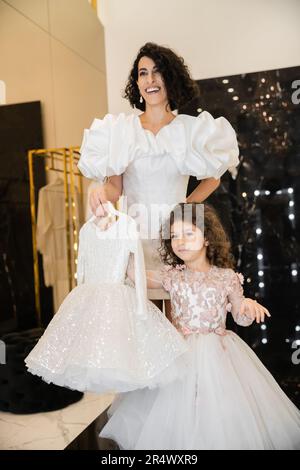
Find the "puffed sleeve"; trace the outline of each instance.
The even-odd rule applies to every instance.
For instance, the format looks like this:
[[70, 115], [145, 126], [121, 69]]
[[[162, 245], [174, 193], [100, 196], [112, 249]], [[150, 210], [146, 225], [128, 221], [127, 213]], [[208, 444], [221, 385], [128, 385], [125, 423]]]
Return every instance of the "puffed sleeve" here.
[[231, 268], [228, 272], [229, 276], [228, 277], [228, 298], [229, 302], [228, 309], [231, 313], [235, 322], [241, 326], [248, 326], [252, 324], [253, 320], [245, 315], [240, 313], [241, 305], [244, 299], [243, 289], [242, 285], [243, 281], [243, 276], [239, 273], [235, 273]]
[[220, 178], [227, 170], [231, 170], [237, 166], [239, 162], [238, 156], [239, 152], [238, 144], [236, 134], [233, 128], [227, 119], [220, 117], [215, 120], [210, 113], [203, 111], [198, 117], [188, 121], [187, 152], [182, 162], [181, 173], [192, 176], [195, 176], [198, 180], [213, 177], [216, 179]]
[[128, 135], [126, 131], [127, 127], [127, 119], [123, 112], [118, 115], [107, 114], [103, 119], [94, 119], [90, 128], [84, 130], [83, 139], [80, 150], [81, 157], [78, 163], [78, 167], [82, 174], [88, 178], [98, 179], [101, 183], [107, 177], [115, 175], [119, 175], [123, 173], [128, 165], [130, 157]]

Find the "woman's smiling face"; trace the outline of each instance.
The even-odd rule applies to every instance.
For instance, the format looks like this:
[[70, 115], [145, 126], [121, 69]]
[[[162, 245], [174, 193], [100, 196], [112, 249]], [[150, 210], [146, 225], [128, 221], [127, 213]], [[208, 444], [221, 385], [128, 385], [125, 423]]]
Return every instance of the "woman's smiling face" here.
[[152, 59], [148, 57], [144, 56], [139, 60], [138, 67], [138, 78], [137, 83], [141, 95], [144, 99], [147, 104], [152, 105], [162, 104], [168, 101], [167, 95], [165, 87], [163, 78], [157, 67]]

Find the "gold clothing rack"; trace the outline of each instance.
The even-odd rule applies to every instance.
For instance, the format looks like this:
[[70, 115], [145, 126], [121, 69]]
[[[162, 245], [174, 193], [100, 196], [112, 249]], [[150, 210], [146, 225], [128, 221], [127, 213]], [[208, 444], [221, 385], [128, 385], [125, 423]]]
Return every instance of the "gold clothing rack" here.
[[[42, 158], [46, 160], [45, 170], [63, 173], [64, 189], [64, 203], [66, 226], [67, 266], [68, 272], [68, 282], [69, 292], [73, 287], [74, 280], [72, 273], [76, 272], [76, 268], [79, 238], [78, 229], [76, 225], [75, 191], [77, 187], [81, 201], [83, 201], [83, 195], [82, 174], [77, 170], [74, 171], [74, 166], [78, 161], [80, 156], [79, 147], [70, 147], [66, 148], [42, 149], [28, 150], [28, 157], [29, 178], [30, 188], [30, 205], [32, 232], [33, 260], [35, 299], [37, 322], [41, 327], [41, 314], [40, 291], [38, 256], [36, 233], [37, 227], [37, 221], [35, 197], [34, 158]], [[69, 204], [71, 203], [71, 227], [73, 234], [74, 266], [72, 266], [72, 250], [71, 246], [72, 242], [69, 219], [70, 209]], [[75, 177], [79, 178], [77, 186], [75, 188]]]

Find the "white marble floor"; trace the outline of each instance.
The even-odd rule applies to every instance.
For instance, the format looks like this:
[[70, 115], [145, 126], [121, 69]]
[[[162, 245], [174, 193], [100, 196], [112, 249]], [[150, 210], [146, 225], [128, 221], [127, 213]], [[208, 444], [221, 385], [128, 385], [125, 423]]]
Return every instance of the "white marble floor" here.
[[60, 410], [51, 412], [25, 415], [20, 415], [9, 413], [0, 412], [0, 450], [62, 450], [80, 434], [98, 416], [110, 405], [115, 395], [113, 394], [106, 394], [98, 395], [90, 393], [86, 393], [80, 401]]

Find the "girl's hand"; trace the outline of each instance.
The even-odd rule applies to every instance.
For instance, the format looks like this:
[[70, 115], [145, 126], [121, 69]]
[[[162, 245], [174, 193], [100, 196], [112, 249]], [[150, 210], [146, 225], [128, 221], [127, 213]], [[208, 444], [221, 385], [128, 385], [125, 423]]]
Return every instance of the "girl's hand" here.
[[268, 310], [256, 301], [252, 299], [248, 298], [245, 298], [242, 303], [240, 313], [245, 315], [253, 320], [256, 320], [256, 323], [264, 322], [265, 318], [265, 314], [266, 315], [271, 318], [271, 315]]
[[107, 202], [106, 192], [104, 186], [101, 186], [91, 191], [89, 199], [89, 203], [92, 211], [94, 215], [99, 216], [104, 216], [106, 213], [104, 208], [102, 204], [106, 202]]

